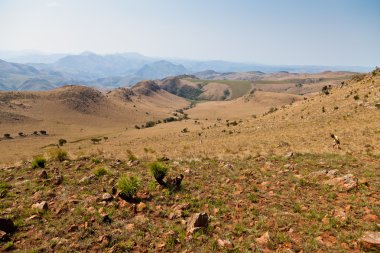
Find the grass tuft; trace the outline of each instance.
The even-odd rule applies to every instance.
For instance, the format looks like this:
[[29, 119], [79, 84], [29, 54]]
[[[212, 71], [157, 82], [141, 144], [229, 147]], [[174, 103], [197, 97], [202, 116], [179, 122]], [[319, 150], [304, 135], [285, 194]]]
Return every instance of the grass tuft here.
[[42, 156], [38, 156], [34, 158], [31, 164], [31, 165], [33, 169], [40, 168], [45, 168], [46, 159]]
[[133, 197], [137, 192], [139, 188], [140, 184], [140, 181], [138, 177], [136, 176], [123, 176], [118, 180], [117, 184], [117, 188], [129, 198], [133, 198]]

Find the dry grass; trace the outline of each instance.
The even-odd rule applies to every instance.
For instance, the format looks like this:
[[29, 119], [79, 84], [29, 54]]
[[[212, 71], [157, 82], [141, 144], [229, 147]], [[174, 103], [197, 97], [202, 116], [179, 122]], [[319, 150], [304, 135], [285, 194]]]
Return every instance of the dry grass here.
[[[51, 119], [31, 124], [26, 122], [1, 126], [3, 131], [15, 126], [48, 131], [49, 136], [30, 136], [0, 141], [0, 150], [4, 161], [16, 161], [22, 158], [16, 150], [24, 147], [25, 161], [10, 166], [4, 164], [0, 170], [1, 216], [13, 218], [19, 229], [10, 239], [16, 251], [63, 251], [69, 248], [75, 251], [102, 252], [106, 251], [169, 252], [193, 251], [202, 252], [222, 252], [228, 250], [218, 246], [218, 239], [231, 241], [234, 252], [266, 251], [341, 252], [356, 252], [363, 250], [357, 240], [364, 231], [378, 231], [380, 176], [379, 172], [380, 148], [379, 111], [380, 73], [375, 72], [340, 88], [333, 88], [328, 95], [317, 95], [286, 106], [292, 98], [289, 94], [256, 93], [252, 96], [233, 101], [204, 103], [186, 111], [191, 119], [158, 125], [140, 130], [122, 127], [110, 116], [108, 123], [84, 122], [92, 116], [101, 122], [99, 116], [85, 115], [75, 124], [73, 117], [66, 116], [70, 124], [54, 128]], [[135, 199], [146, 204], [146, 208], [125, 201], [115, 195], [111, 202], [101, 201], [103, 192], [110, 193], [122, 175], [138, 177], [141, 184]], [[337, 169], [341, 175], [350, 173], [359, 179], [359, 186], [349, 191], [338, 191], [310, 177], [310, 172]], [[149, 163], [166, 156], [171, 159], [165, 163], [170, 169], [170, 176], [185, 174], [181, 189], [173, 192], [159, 186], [149, 171]], [[69, 151], [69, 160], [62, 161], [48, 160], [45, 165], [48, 179], [39, 178], [41, 169], [31, 169], [32, 156], [49, 151], [48, 145], [63, 137], [69, 141], [62, 148]], [[186, 219], [195, 212], [206, 212], [211, 216], [209, 228], [194, 233], [192, 240], [186, 236]], [[30, 205], [40, 201], [48, 201], [49, 211], [37, 213]], [[330, 133], [338, 135], [341, 142], [340, 151], [333, 148]], [[172, 110], [168, 107], [160, 107], [156, 115], [168, 115]], [[270, 239], [265, 245], [255, 240], [268, 232]], [[109, 137], [94, 146], [90, 138]], [[296, 155], [286, 160], [283, 155], [291, 150]], [[261, 116], [273, 106], [279, 107], [277, 111]], [[83, 183], [81, 179], [95, 174], [102, 176], [92, 177]], [[343, 211], [346, 216], [343, 220], [337, 213]], [[63, 182], [57, 183], [58, 176], [63, 176]], [[87, 124], [85, 131], [77, 129]], [[161, 106], [167, 101], [160, 98]], [[185, 128], [189, 129], [187, 133], [180, 132]], [[154, 103], [143, 100], [138, 103]], [[126, 124], [137, 124], [132, 120]], [[229, 123], [236, 119], [236, 124]], [[180, 213], [175, 212], [181, 207]]]

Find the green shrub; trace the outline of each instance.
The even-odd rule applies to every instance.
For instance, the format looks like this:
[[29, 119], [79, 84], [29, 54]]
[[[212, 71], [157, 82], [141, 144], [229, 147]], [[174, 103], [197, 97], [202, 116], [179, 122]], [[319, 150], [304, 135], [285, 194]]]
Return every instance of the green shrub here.
[[156, 123], [153, 121], [148, 121], [147, 123], [146, 121], [145, 127], [147, 128], [155, 126]]
[[42, 156], [38, 156], [34, 158], [31, 164], [31, 165], [33, 169], [38, 168], [45, 168], [46, 159]]
[[104, 167], [99, 167], [101, 168], [98, 168], [94, 170], [94, 175], [97, 177], [101, 177], [111, 173], [109, 171], [108, 169]]
[[67, 152], [59, 148], [54, 149], [50, 150], [50, 158], [54, 160], [61, 161], [61, 162], [68, 159], [68, 157]]
[[359, 95], [356, 95], [352, 98], [354, 98], [354, 100], [359, 100], [360, 96], [359, 98]]
[[167, 175], [168, 171], [168, 167], [164, 164], [160, 162], [156, 161], [156, 162], [151, 163], [149, 167], [151, 173], [158, 182], [158, 183], [162, 184], [163, 182], [164, 177]]
[[133, 197], [137, 192], [139, 188], [140, 184], [140, 181], [138, 177], [134, 176], [123, 176], [118, 180], [117, 185], [117, 187], [121, 192], [125, 194], [127, 198], [133, 198]]
[[66, 142], [67, 144], [67, 140], [64, 139], [60, 139], [58, 140], [59, 146], [63, 146]]
[[3, 247], [4, 252], [5, 251], [9, 251], [13, 249], [14, 249], [14, 245], [13, 241], [8, 241], [10, 242], [5, 243]]

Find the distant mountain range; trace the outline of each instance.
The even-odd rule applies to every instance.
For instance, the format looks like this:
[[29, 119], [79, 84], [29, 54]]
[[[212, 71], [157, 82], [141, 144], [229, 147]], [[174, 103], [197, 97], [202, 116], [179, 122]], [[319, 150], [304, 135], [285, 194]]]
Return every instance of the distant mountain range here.
[[193, 74], [199, 72], [203, 77], [214, 72], [225, 73], [236, 72], [259, 71], [270, 73], [281, 71], [314, 73], [329, 70], [343, 70], [363, 72], [372, 69], [365, 67], [337, 67], [315, 66], [274, 66], [255, 64], [230, 62], [224, 61], [199, 61], [183, 59], [168, 59], [148, 57], [137, 53], [123, 53], [117, 54], [101, 55], [90, 52], [84, 52], [78, 55], [56, 54], [49, 55], [36, 53], [16, 54], [6, 54], [0, 51], [0, 58], [5, 59], [0, 61], [0, 90], [45, 90], [54, 88], [69, 84], [78, 84], [103, 88], [113, 88], [117, 87], [130, 86], [142, 80], [161, 79], [170, 76], [174, 76], [186, 74]]

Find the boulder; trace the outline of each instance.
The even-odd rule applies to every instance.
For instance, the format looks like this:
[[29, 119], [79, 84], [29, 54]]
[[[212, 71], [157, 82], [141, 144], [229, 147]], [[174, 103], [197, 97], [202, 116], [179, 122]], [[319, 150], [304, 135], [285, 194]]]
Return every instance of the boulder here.
[[47, 174], [46, 170], [42, 170], [39, 176], [39, 177], [43, 179], [47, 179], [48, 178], [48, 174]]
[[6, 233], [12, 233], [16, 231], [16, 227], [11, 219], [1, 218], [0, 219], [0, 231], [2, 231]]
[[379, 250], [380, 248], [380, 232], [376, 232], [369, 231], [365, 232], [364, 232], [363, 236], [359, 239], [359, 241], [364, 248], [368, 249], [372, 249]]
[[209, 217], [207, 213], [194, 213], [189, 219], [187, 225], [187, 234], [192, 234], [197, 230], [201, 228], [207, 228], [208, 226], [209, 221]]
[[324, 184], [326, 184], [334, 187], [342, 191], [349, 191], [352, 189], [357, 187], [358, 185], [358, 179], [351, 174], [346, 174], [346, 175], [339, 177], [335, 177], [331, 179], [324, 181]]

